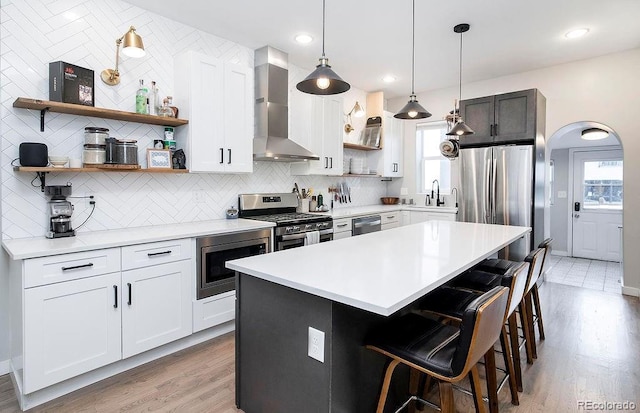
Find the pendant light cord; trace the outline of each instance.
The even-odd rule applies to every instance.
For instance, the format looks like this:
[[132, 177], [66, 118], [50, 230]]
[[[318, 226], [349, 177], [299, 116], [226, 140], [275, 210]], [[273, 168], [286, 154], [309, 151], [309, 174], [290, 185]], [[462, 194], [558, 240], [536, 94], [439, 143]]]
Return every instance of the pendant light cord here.
[[461, 94], [462, 74], [462, 60], [463, 52], [462, 54], [463, 46], [463, 32], [461, 32], [460, 35], [460, 49], [459, 54], [460, 52], [459, 61], [459, 98], [458, 105], [460, 104], [461, 98]]
[[322, 37], [322, 56], [324, 59], [325, 55], [325, 18], [326, 8], [325, 4], [326, 0], [323, 0], [323, 18]]
[[415, 73], [415, 0], [413, 0], [412, 13], [412, 90], [411, 95], [415, 95], [414, 89], [415, 89], [414, 85]]

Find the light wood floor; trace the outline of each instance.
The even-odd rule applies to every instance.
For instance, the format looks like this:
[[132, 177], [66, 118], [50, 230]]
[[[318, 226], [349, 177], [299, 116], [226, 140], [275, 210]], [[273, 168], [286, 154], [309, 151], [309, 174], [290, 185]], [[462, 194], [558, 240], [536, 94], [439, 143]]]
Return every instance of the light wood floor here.
[[[538, 358], [532, 366], [524, 365], [524, 392], [520, 394], [520, 407], [509, 404], [509, 393], [506, 385], [500, 393], [500, 412], [567, 412], [578, 411], [577, 400], [634, 402], [640, 407], [640, 301], [636, 298], [630, 298], [611, 293], [557, 284], [548, 282], [540, 288], [546, 336], [546, 341], [538, 343]], [[105, 380], [35, 408], [31, 412], [173, 412], [239, 412], [234, 405], [234, 335], [226, 335]], [[19, 412], [9, 376], [0, 376], [0, 413]], [[466, 412], [475, 411], [470, 397], [455, 392], [457, 411]]]

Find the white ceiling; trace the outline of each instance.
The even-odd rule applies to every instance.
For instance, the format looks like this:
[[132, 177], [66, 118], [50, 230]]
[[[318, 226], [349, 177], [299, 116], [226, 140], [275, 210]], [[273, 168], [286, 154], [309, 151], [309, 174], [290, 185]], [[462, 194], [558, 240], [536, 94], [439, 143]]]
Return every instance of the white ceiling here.
[[[463, 83], [477, 81], [640, 47], [640, 0], [538, 0], [534, 1], [490, 0], [425, 1], [416, 0], [416, 92], [458, 85], [459, 35], [452, 31], [457, 23], [470, 23], [471, 29], [464, 36]], [[326, 0], [326, 33], [325, 52], [334, 70], [353, 86], [368, 92], [382, 90], [387, 98], [409, 95], [411, 87], [411, 0]], [[322, 48], [322, 0], [187, 0], [125, 0], [130, 3], [188, 25], [254, 49], [268, 44], [289, 53], [289, 62], [311, 70], [318, 62]], [[588, 27], [591, 31], [582, 38], [569, 40], [563, 37], [569, 29]], [[301, 31], [311, 34], [315, 41], [305, 46], [296, 44], [292, 38]], [[390, 85], [382, 82], [383, 75], [391, 73], [397, 77], [398, 81]]]

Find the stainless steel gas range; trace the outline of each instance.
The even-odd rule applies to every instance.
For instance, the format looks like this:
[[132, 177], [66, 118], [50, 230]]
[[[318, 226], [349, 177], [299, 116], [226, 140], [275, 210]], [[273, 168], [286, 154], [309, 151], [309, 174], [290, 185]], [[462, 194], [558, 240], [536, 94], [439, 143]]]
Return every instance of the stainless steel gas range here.
[[278, 251], [305, 245], [314, 239], [320, 242], [333, 240], [333, 222], [331, 216], [321, 214], [301, 213], [295, 212], [298, 205], [297, 193], [266, 193], [264, 194], [239, 194], [239, 217], [244, 218], [272, 222], [276, 224], [274, 231], [274, 250]]

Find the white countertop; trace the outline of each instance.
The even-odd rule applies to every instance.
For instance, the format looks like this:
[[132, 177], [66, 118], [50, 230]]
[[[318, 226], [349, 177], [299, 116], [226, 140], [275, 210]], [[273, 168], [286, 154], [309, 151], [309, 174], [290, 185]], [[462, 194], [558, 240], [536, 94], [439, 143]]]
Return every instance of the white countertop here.
[[530, 228], [522, 227], [442, 221], [425, 222], [304, 247], [291, 249], [227, 262], [227, 267], [259, 278], [378, 314], [387, 316], [404, 307], [529, 232]]
[[2, 245], [12, 259], [17, 260], [91, 250], [167, 240], [202, 236], [207, 235], [246, 231], [273, 227], [274, 223], [244, 219], [222, 219], [218, 220], [128, 228], [112, 230], [96, 231], [85, 233], [80, 233], [74, 237], [54, 239], [48, 239], [43, 236], [30, 238], [3, 240]]

